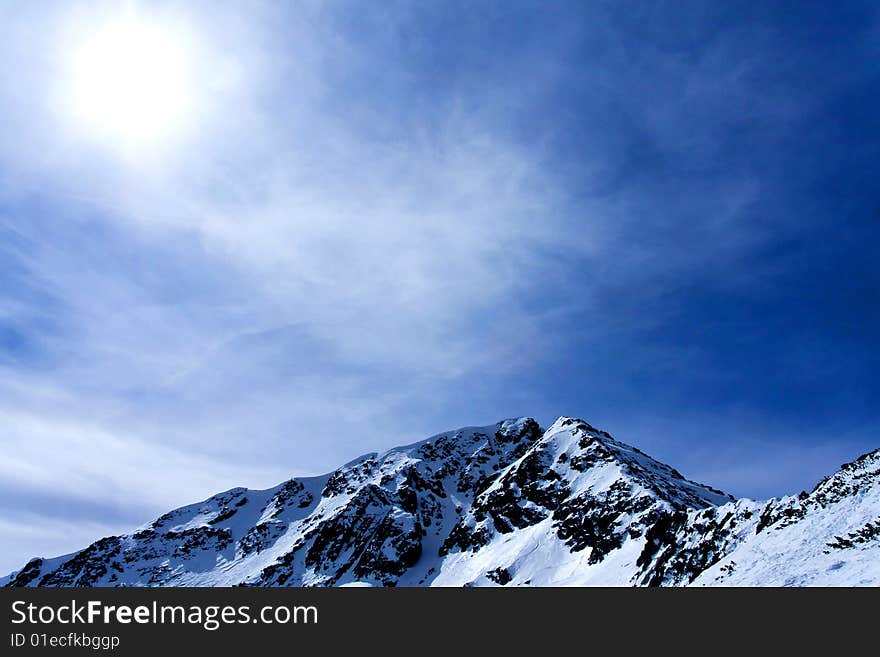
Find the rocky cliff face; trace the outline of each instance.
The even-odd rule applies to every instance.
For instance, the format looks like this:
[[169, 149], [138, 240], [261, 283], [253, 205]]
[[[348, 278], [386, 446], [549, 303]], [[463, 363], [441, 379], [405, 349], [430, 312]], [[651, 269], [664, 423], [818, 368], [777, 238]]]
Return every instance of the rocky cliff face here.
[[101, 539], [78, 553], [51, 559], [34, 559], [5, 580], [8, 586], [324, 586], [362, 584], [391, 586], [556, 585], [880, 584], [880, 451], [864, 456], [823, 481], [808, 495], [767, 501], [735, 500], [716, 489], [687, 480], [675, 470], [580, 420], [562, 417], [545, 431], [531, 418], [521, 418], [486, 427], [460, 429], [381, 454], [368, 454], [323, 477], [293, 479], [265, 492], [237, 488], [167, 514], [131, 534]]

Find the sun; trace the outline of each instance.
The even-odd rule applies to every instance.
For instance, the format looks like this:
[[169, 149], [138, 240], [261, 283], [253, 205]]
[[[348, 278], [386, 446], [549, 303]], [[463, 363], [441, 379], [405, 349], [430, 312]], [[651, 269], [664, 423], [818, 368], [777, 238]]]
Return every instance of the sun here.
[[187, 47], [186, 36], [169, 26], [151, 22], [132, 16], [125, 16], [92, 29], [75, 44], [69, 56], [70, 106], [75, 117], [83, 126], [121, 146], [129, 147], [143, 145], [165, 139], [182, 129], [192, 114], [192, 57]]

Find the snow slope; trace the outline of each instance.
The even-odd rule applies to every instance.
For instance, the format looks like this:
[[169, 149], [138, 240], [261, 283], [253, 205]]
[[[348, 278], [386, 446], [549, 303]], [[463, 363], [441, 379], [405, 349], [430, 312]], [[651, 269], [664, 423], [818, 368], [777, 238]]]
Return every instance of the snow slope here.
[[50, 559], [34, 559], [0, 582], [9, 586], [386, 586], [755, 585], [880, 585], [880, 451], [866, 455], [821, 482], [811, 494], [768, 501], [735, 500], [714, 488], [685, 479], [677, 471], [578, 419], [561, 418], [545, 431], [530, 417], [449, 432], [380, 454], [367, 454], [324, 476], [293, 479], [267, 491], [233, 489], [169, 513], [127, 535], [104, 538], [76, 553]]
[[724, 558], [708, 568], [695, 579], [694, 584], [704, 586], [722, 585], [737, 586], [805, 586], [814, 585], [837, 586], [880, 586], [880, 450], [862, 456], [819, 483], [808, 496], [785, 498], [778, 503], [769, 503], [762, 512], [753, 535], [725, 554]]

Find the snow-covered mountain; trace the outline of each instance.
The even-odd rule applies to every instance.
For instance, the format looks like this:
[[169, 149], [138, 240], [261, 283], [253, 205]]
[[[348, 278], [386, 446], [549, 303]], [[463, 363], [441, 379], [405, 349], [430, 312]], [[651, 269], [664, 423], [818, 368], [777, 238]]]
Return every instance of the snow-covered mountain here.
[[880, 585], [880, 450], [864, 455], [821, 482], [812, 493], [761, 502], [733, 498], [716, 489], [687, 480], [675, 470], [579, 419], [561, 418], [545, 431], [531, 418], [519, 418], [491, 426], [464, 428], [379, 454], [368, 454], [324, 476], [292, 479], [270, 490], [232, 489], [204, 501], [169, 512], [131, 534], [104, 538], [76, 553], [49, 559], [34, 559], [2, 581], [9, 586], [305, 586], [360, 585], [440, 586], [525, 585]]

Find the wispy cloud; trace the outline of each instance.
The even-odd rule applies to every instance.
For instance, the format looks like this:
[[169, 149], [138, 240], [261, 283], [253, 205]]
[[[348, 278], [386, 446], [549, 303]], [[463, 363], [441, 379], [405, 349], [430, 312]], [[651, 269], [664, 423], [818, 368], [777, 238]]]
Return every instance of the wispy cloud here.
[[[58, 42], [65, 43], [71, 25], [86, 25], [92, 13], [28, 11], [5, 23], [5, 62], [38, 52], [27, 79], [7, 77], [2, 84], [8, 120], [3, 136], [5, 274], [3, 325], [34, 347], [4, 350], [6, 401], [2, 406], [5, 440], [14, 453], [0, 479], [15, 494], [10, 509], [35, 496], [62, 495], [81, 502], [113, 499], [125, 512], [113, 515], [121, 525], [141, 511], [188, 501], [221, 486], [246, 483], [270, 484], [272, 478], [332, 465], [336, 459], [411, 436], [412, 413], [393, 419], [414, 397], [422, 400], [482, 371], [505, 371], [539, 344], [539, 326], [525, 297], [535, 293], [547, 250], [557, 250], [567, 200], [539, 158], [492, 126], [493, 108], [474, 115], [455, 100], [414, 117], [374, 114], [347, 116], [339, 109], [362, 101], [339, 80], [376, 57], [336, 26], [338, 14], [308, 3], [280, 18], [277, 8], [174, 9], [175, 19], [192, 25], [201, 51], [203, 113], [182, 143], [133, 158], [70, 130], [56, 103]], [[42, 513], [60, 515], [47, 503]]]

